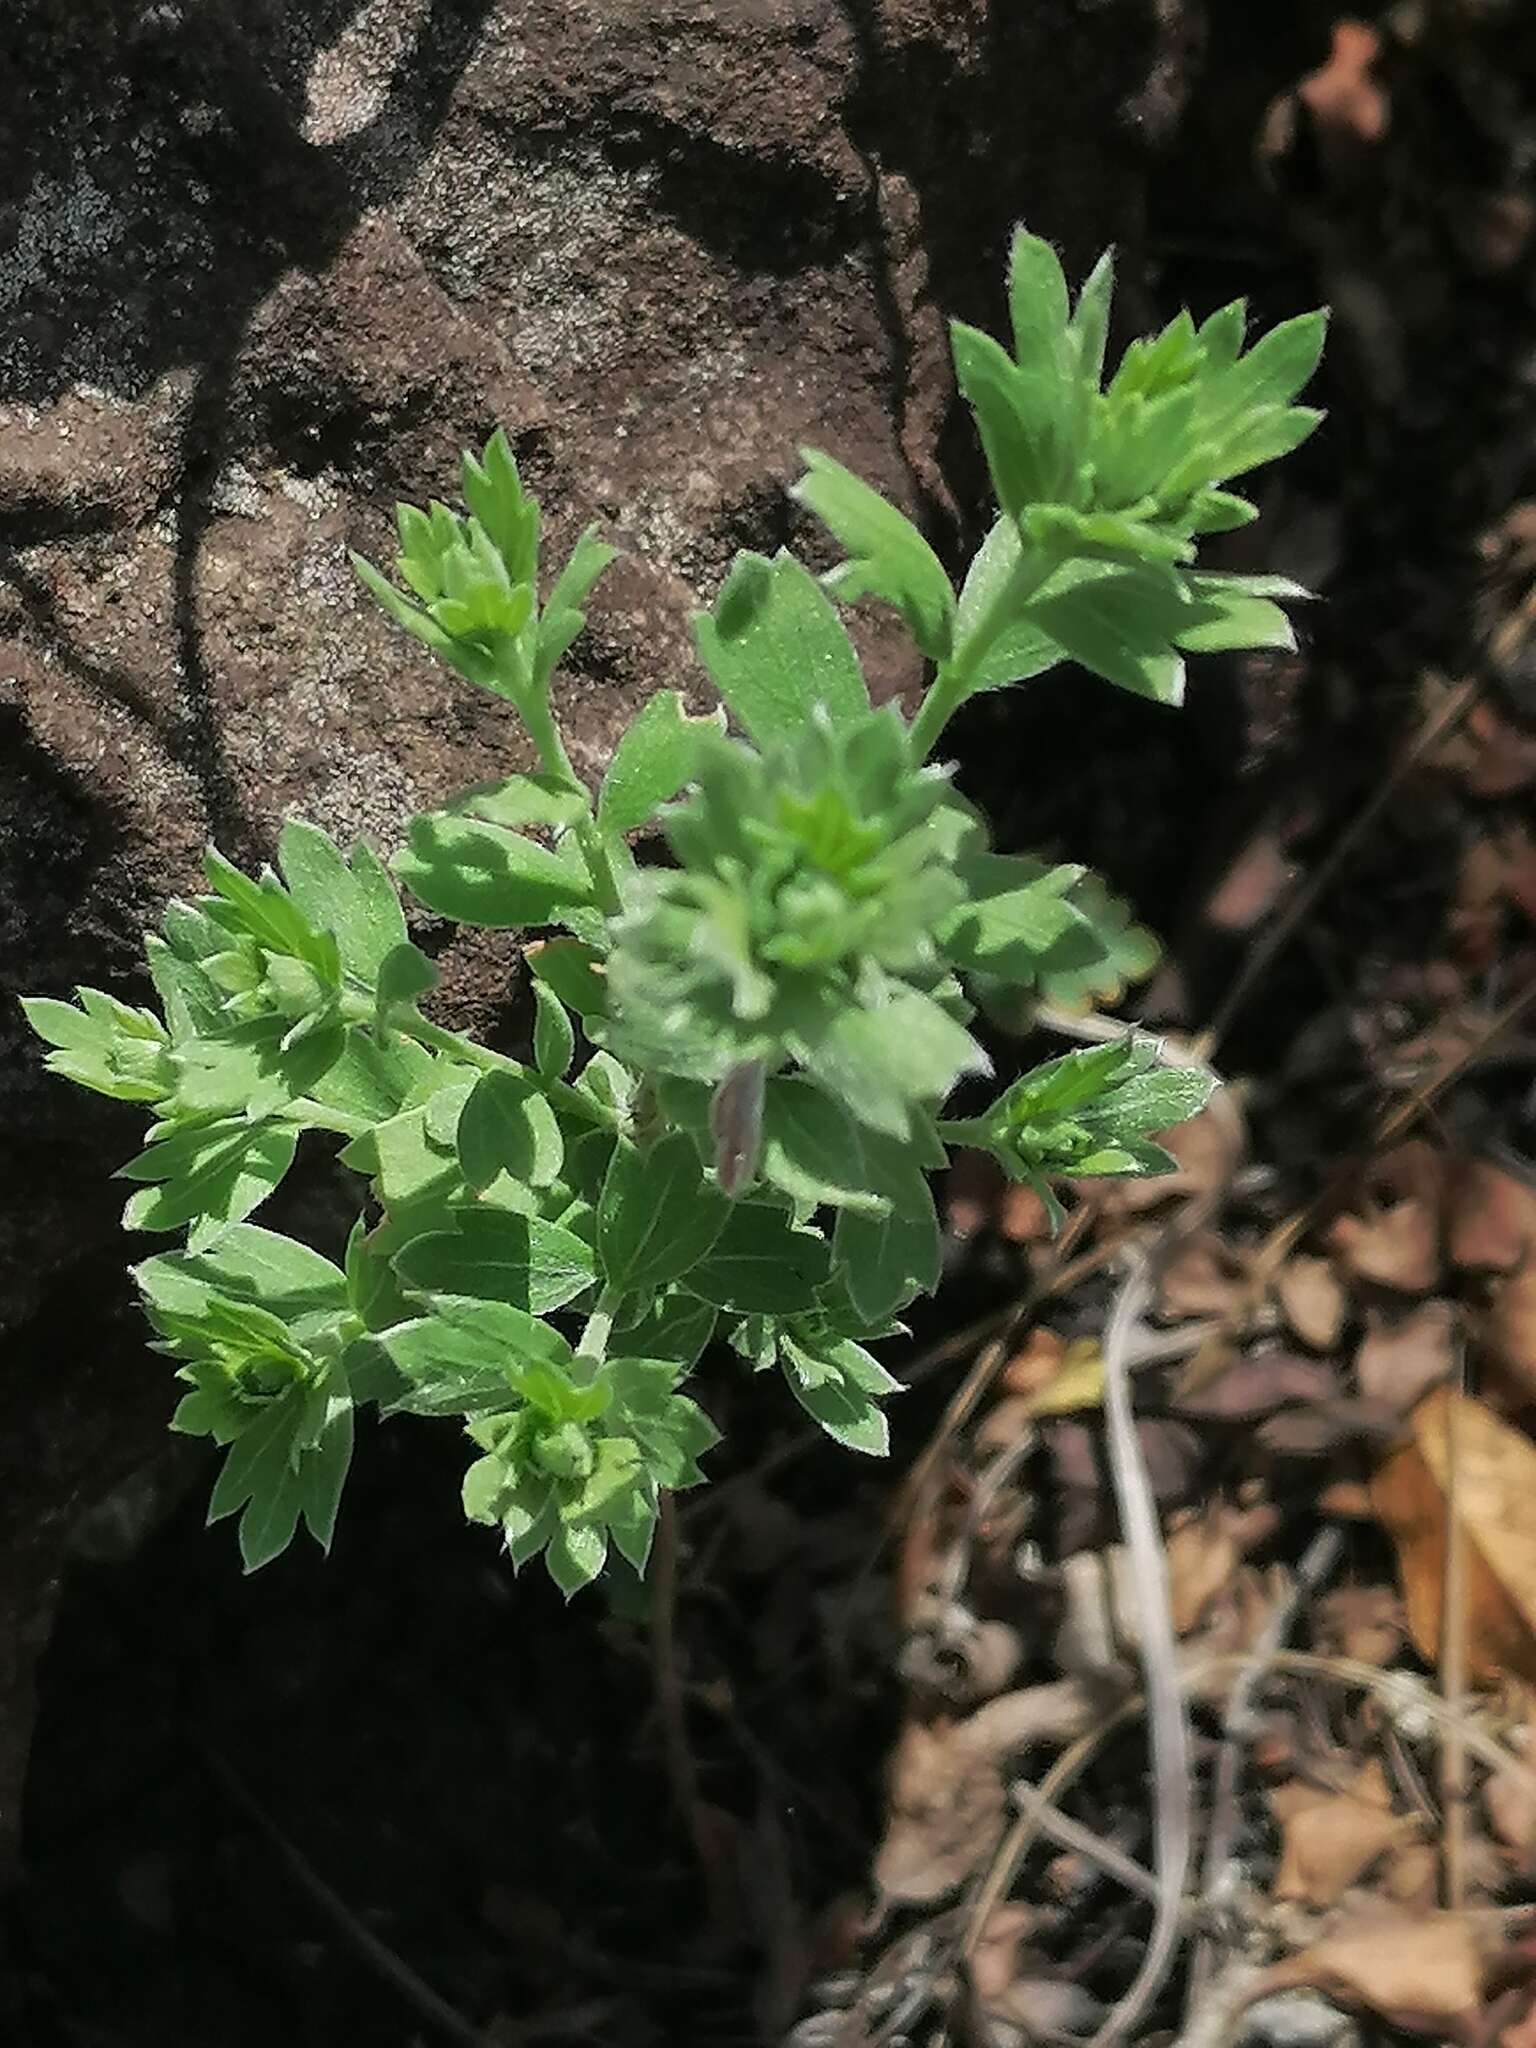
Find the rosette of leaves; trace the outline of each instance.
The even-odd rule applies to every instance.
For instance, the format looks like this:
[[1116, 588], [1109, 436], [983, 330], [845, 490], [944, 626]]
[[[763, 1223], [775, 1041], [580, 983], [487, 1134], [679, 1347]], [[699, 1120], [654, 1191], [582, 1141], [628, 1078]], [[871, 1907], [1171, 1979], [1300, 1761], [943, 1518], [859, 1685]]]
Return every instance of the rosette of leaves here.
[[1178, 1161], [1149, 1135], [1186, 1121], [1206, 1105], [1214, 1085], [1212, 1076], [1200, 1067], [1163, 1065], [1156, 1039], [1136, 1035], [1076, 1051], [1039, 1065], [1010, 1086], [981, 1118], [947, 1127], [946, 1135], [978, 1144], [992, 1153], [1014, 1178], [1027, 1181], [1039, 1194], [1054, 1224], [1061, 1220], [1062, 1208], [1050, 1185], [1050, 1178], [1160, 1174], [1177, 1168]]
[[464, 1506], [471, 1520], [500, 1526], [515, 1567], [543, 1551], [550, 1574], [568, 1595], [598, 1575], [611, 1543], [638, 1573], [644, 1569], [653, 1537], [660, 1488], [680, 1489], [703, 1481], [696, 1460], [718, 1435], [694, 1403], [675, 1388], [680, 1369], [674, 1361], [624, 1356], [597, 1362], [579, 1357], [557, 1330], [500, 1302], [434, 1295], [430, 1314], [395, 1327], [384, 1344], [407, 1385], [392, 1409], [421, 1415], [462, 1417], [481, 1454], [465, 1474]]
[[1186, 654], [1294, 646], [1294, 634], [1278, 600], [1309, 595], [1289, 579], [1205, 571], [1196, 566], [1200, 540], [1256, 518], [1255, 505], [1225, 487], [1231, 480], [1290, 451], [1318, 426], [1322, 413], [1292, 403], [1317, 366], [1327, 327], [1323, 311], [1286, 320], [1244, 350], [1245, 307], [1233, 301], [1199, 325], [1184, 311], [1156, 336], [1131, 341], [1109, 382], [1103, 380], [1114, 266], [1106, 252], [1074, 303], [1051, 245], [1021, 230], [1013, 240], [1008, 278], [1013, 349], [961, 322], [950, 327], [957, 383], [976, 421], [1000, 512], [956, 599], [941, 568], [900, 514], [829, 457], [810, 450], [797, 497], [829, 527], [848, 555], [830, 579], [842, 596], [874, 595], [900, 608], [939, 671], [914, 726], [918, 752], [925, 753], [957, 705], [976, 692], [1022, 680], [1070, 660], [1133, 692], [1172, 704], [1183, 696]]
[[[763, 752], [713, 733], [700, 742], [691, 795], [661, 812], [662, 831], [678, 865], [636, 877], [625, 913], [615, 921], [606, 972], [611, 1002], [604, 1043], [636, 1067], [713, 1082], [747, 1062], [771, 1071], [797, 1061], [876, 1127], [905, 1134], [904, 1092], [937, 1101], [964, 1071], [985, 1069], [984, 1057], [964, 1029], [961, 1005], [937, 933], [965, 896], [957, 857], [981, 832], [940, 771], [912, 764], [903, 725], [894, 710], [864, 711], [837, 722], [818, 704], [800, 732]], [[886, 1069], [878, 1087], [849, 1086], [849, 1070]]]
[[316, 1253], [286, 1237], [247, 1225], [235, 1225], [202, 1254], [165, 1254], [145, 1262], [134, 1272], [148, 1318], [159, 1337], [154, 1348], [177, 1360], [177, 1377], [189, 1386], [171, 1420], [174, 1431], [207, 1436], [228, 1451], [208, 1509], [210, 1523], [240, 1512], [239, 1542], [247, 1570], [259, 1567], [286, 1548], [301, 1518], [316, 1540], [328, 1550], [352, 1452], [355, 1342], [361, 1333], [342, 1272]]

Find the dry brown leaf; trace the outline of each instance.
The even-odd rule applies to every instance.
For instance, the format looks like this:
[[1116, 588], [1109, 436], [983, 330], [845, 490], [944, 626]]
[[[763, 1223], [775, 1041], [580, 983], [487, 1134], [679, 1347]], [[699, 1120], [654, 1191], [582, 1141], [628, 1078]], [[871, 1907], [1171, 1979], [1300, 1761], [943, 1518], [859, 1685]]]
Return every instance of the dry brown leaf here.
[[1524, 1263], [1495, 1284], [1492, 1301], [1480, 1325], [1483, 1343], [1493, 1358], [1520, 1381], [1525, 1391], [1536, 1390], [1536, 1254], [1529, 1255]]
[[1357, 1353], [1356, 1369], [1361, 1395], [1387, 1404], [1406, 1414], [1431, 1388], [1449, 1377], [1453, 1363], [1457, 1313], [1452, 1303], [1437, 1299], [1423, 1303], [1396, 1319], [1375, 1318]]
[[1343, 1586], [1319, 1598], [1314, 1611], [1317, 1647], [1325, 1654], [1339, 1654], [1361, 1663], [1384, 1667], [1396, 1656], [1404, 1637], [1404, 1611], [1396, 1590], [1385, 1586]]
[[1435, 1211], [1419, 1197], [1409, 1196], [1389, 1207], [1373, 1209], [1363, 1215], [1346, 1214], [1335, 1219], [1328, 1233], [1331, 1241], [1352, 1277], [1406, 1293], [1426, 1293], [1439, 1281], [1438, 1220]]
[[992, 2004], [1006, 1993], [1018, 1973], [1020, 1947], [1038, 1932], [1044, 1919], [1041, 1909], [1018, 1901], [1008, 1901], [993, 1909], [988, 1916], [971, 1955], [970, 1968], [973, 1987], [984, 2004]]
[[1411, 1294], [1429, 1292], [1440, 1278], [1440, 1215], [1446, 1166], [1442, 1156], [1423, 1140], [1411, 1140], [1374, 1162], [1356, 1210], [1336, 1217], [1327, 1232], [1330, 1244], [1352, 1277]]
[[1231, 1586], [1249, 1549], [1272, 1533], [1279, 1521], [1278, 1511], [1266, 1504], [1244, 1509], [1216, 1500], [1200, 1514], [1175, 1522], [1165, 1539], [1170, 1609], [1176, 1635], [1185, 1635], [1197, 1626], [1212, 1601]]
[[1226, 868], [1204, 906], [1204, 920], [1219, 931], [1236, 934], [1249, 930], [1272, 911], [1292, 882], [1297, 872], [1296, 862], [1289, 857], [1278, 832], [1272, 824], [1264, 826], [1242, 846]]
[[1179, 1414], [1204, 1421], [1253, 1421], [1286, 1406], [1333, 1400], [1342, 1394], [1342, 1385], [1333, 1367], [1326, 1361], [1306, 1357], [1278, 1348], [1248, 1352], [1196, 1391], [1177, 1390], [1171, 1403]]
[[1383, 1894], [1397, 1905], [1414, 1910], [1431, 1910], [1438, 1901], [1442, 1871], [1442, 1853], [1438, 1847], [1426, 1841], [1406, 1840], [1389, 1852], [1376, 1882]]
[[1282, 1857], [1274, 1888], [1276, 1897], [1302, 1900], [1317, 1906], [1330, 1906], [1392, 1846], [1417, 1830], [1417, 1821], [1394, 1815], [1387, 1783], [1379, 1762], [1366, 1763], [1345, 1789], [1327, 1790], [1299, 1781], [1274, 1789], [1269, 1798], [1282, 1828]]
[[1028, 1396], [1036, 1395], [1055, 1375], [1061, 1366], [1067, 1343], [1057, 1332], [1041, 1325], [1031, 1328], [1019, 1349], [1010, 1356], [999, 1374], [998, 1386], [1004, 1393]]
[[1333, 23], [1332, 46], [1327, 61], [1301, 81], [1296, 95], [1309, 110], [1325, 138], [1359, 144], [1377, 143], [1386, 133], [1390, 118], [1390, 98], [1372, 74], [1382, 49], [1379, 32], [1361, 21], [1344, 18]]
[[1509, 1674], [1536, 1680], [1536, 1445], [1477, 1401], [1441, 1388], [1428, 1395], [1410, 1416], [1411, 1439], [1387, 1455], [1372, 1479], [1372, 1500], [1397, 1549], [1410, 1633], [1418, 1650], [1433, 1665], [1439, 1658], [1443, 1583], [1449, 1422], [1454, 1412], [1456, 1431], [1456, 1505], [1466, 1536], [1467, 1666], [1476, 1677], [1493, 1682]]
[[1349, 1297], [1331, 1261], [1323, 1257], [1300, 1253], [1284, 1263], [1275, 1280], [1275, 1291], [1281, 1310], [1294, 1333], [1311, 1348], [1322, 1351], [1332, 1350], [1341, 1339], [1347, 1315]]
[[1159, 1287], [1160, 1312], [1173, 1319], [1226, 1315], [1241, 1304], [1245, 1292], [1242, 1262], [1215, 1232], [1204, 1232], [1188, 1240], [1164, 1268]]
[[893, 1761], [889, 1820], [874, 1866], [875, 1882], [887, 1897], [916, 1903], [936, 1900], [962, 1882], [991, 1852], [1002, 1830], [1006, 1806], [1004, 1763], [1015, 1754], [1036, 1744], [1065, 1742], [1084, 1732], [1096, 1716], [1092, 1692], [1072, 1679], [1004, 1694], [958, 1724], [931, 1727], [909, 1722], [898, 1740]]
[[[1482, 1797], [1493, 1833], [1506, 1847], [1514, 1851], [1523, 1864], [1528, 1864], [1536, 1844], [1536, 1791], [1525, 1776], [1501, 1769], [1491, 1774], [1482, 1787]], [[1528, 1759], [1536, 1748], [1536, 1730], [1528, 1728], [1512, 1733], [1511, 1741]]]
[[1331, 1934], [1261, 1974], [1250, 1992], [1250, 2002], [1291, 1986], [1313, 1986], [1350, 2008], [1372, 2011], [1391, 2023], [1415, 2031], [1438, 2033], [1472, 2017], [1481, 2004], [1486, 1962], [1476, 1928], [1469, 1916], [1448, 1912], [1361, 1911], [1345, 1918]]
[[1450, 1176], [1447, 1206], [1447, 1243], [1450, 1260], [1458, 1267], [1507, 1273], [1523, 1264], [1536, 1246], [1536, 1186], [1487, 1160], [1460, 1161]]
[[1037, 1243], [1048, 1239], [1053, 1234], [1050, 1218], [1039, 1195], [1024, 1182], [1011, 1182], [1000, 1198], [999, 1229], [1004, 1238], [1015, 1244]]

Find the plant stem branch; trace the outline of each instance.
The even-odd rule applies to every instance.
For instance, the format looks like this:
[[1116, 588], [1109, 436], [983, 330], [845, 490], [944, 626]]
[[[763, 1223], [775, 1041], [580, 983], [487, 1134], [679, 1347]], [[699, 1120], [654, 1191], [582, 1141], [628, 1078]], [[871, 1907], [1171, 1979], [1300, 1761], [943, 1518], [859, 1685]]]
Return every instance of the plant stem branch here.
[[1004, 579], [954, 653], [939, 667], [909, 727], [909, 743], [913, 762], [924, 762], [932, 751], [950, 718], [975, 688], [975, 676], [981, 660], [1001, 632], [1038, 591], [1058, 565], [1058, 558], [1022, 551], [1012, 571]]
[[416, 1012], [400, 1021], [400, 1029], [417, 1043], [483, 1069], [505, 1072], [538, 1088], [555, 1107], [604, 1130], [616, 1129], [615, 1116], [593, 1097], [567, 1083], [538, 1076], [524, 1064], [425, 1019]]

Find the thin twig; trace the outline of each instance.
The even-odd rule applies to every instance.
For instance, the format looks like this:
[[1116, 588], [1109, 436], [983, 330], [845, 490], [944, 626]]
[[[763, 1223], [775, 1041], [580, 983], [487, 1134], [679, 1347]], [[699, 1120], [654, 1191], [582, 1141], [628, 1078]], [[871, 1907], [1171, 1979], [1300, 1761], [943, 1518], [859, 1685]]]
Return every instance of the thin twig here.
[[1153, 1296], [1149, 1262], [1141, 1258], [1120, 1291], [1103, 1341], [1106, 1448], [1135, 1593], [1139, 1640], [1148, 1707], [1153, 1780], [1154, 1860], [1159, 1894], [1150, 1937], [1134, 1981], [1093, 2037], [1093, 2048], [1110, 2048], [1129, 2034], [1154, 2000], [1171, 1967], [1179, 1945], [1182, 1899], [1189, 1872], [1192, 1844], [1192, 1761], [1160, 1523], [1135, 1421], [1128, 1355], [1136, 1330]]
[[1159, 1897], [1160, 1887], [1154, 1874], [1128, 1856], [1115, 1845], [1058, 1810], [1043, 1803], [1036, 1788], [1024, 1781], [1018, 1781], [1009, 1790], [1019, 1811], [1033, 1811], [1041, 1832], [1059, 1845], [1084, 1857], [1132, 1892], [1155, 1901]]
[[299, 1887], [352, 1950], [438, 2033], [465, 2048], [485, 2048], [486, 2036], [428, 1985], [400, 1956], [367, 1927], [312, 1866], [293, 1841], [258, 1801], [225, 1756], [209, 1743], [199, 1744], [206, 1762], [233, 1801], [267, 1842]]
[[[1202, 1860], [1201, 1891], [1208, 1903], [1222, 1897], [1239, 1828], [1239, 1782], [1257, 1691], [1299, 1609], [1331, 1575], [1342, 1547], [1342, 1535], [1335, 1526], [1319, 1530], [1301, 1559], [1287, 1593], [1274, 1607], [1231, 1691], [1224, 1713], [1222, 1739], [1214, 1774], [1211, 1821]], [[1198, 2009], [1214, 1992], [1214, 1945], [1208, 1933], [1197, 1941], [1191, 1966], [1185, 2017], [1186, 2036], [1196, 2031]]]
[[1455, 690], [1411, 734], [1380, 783], [1309, 876], [1303, 879], [1253, 946], [1206, 1029], [1195, 1044], [1204, 1058], [1216, 1052], [1257, 984], [1353, 852], [1371, 830], [1383, 808], [1429, 749], [1462, 720], [1482, 686], [1475, 677]]
[[655, 1687], [669, 1784], [676, 1813], [686, 1828], [705, 1878], [714, 1876], [714, 1860], [701, 1823], [696, 1764], [687, 1732], [686, 1707], [677, 1661], [675, 1628], [679, 1547], [675, 1507], [670, 1490], [660, 1492], [655, 1541], [647, 1576], [650, 1599], [650, 1630]]

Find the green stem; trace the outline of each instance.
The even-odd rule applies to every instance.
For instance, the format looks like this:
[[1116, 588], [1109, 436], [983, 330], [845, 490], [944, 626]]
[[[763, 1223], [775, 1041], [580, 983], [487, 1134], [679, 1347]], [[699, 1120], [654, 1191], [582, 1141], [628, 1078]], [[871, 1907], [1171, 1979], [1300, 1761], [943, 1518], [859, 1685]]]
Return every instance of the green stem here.
[[621, 897], [609, 853], [591, 811], [589, 792], [573, 767], [549, 703], [547, 684], [543, 690], [531, 689], [517, 694], [517, 707], [538, 754], [543, 771], [580, 796], [587, 810], [573, 827], [586, 859], [601, 908], [610, 916], [621, 909]]
[[617, 1128], [616, 1116], [593, 1097], [563, 1081], [545, 1079], [520, 1062], [437, 1025], [413, 1012], [397, 1018], [398, 1029], [417, 1043], [483, 1069], [505, 1072], [540, 1089], [555, 1109], [563, 1109], [571, 1115], [608, 1131]]
[[371, 1120], [316, 1101], [311, 1098], [298, 1098], [275, 1113], [280, 1120], [309, 1128], [321, 1128], [349, 1137], [361, 1136], [373, 1128]]
[[576, 1358], [590, 1366], [594, 1374], [604, 1363], [613, 1323], [623, 1295], [615, 1289], [605, 1289], [587, 1319], [576, 1349]]
[[949, 660], [940, 664], [933, 680], [909, 727], [909, 743], [914, 763], [926, 760], [955, 711], [973, 691], [976, 670], [991, 645], [1060, 564], [1060, 556], [1036, 554], [1026, 546], [1010, 574], [1005, 578]]

